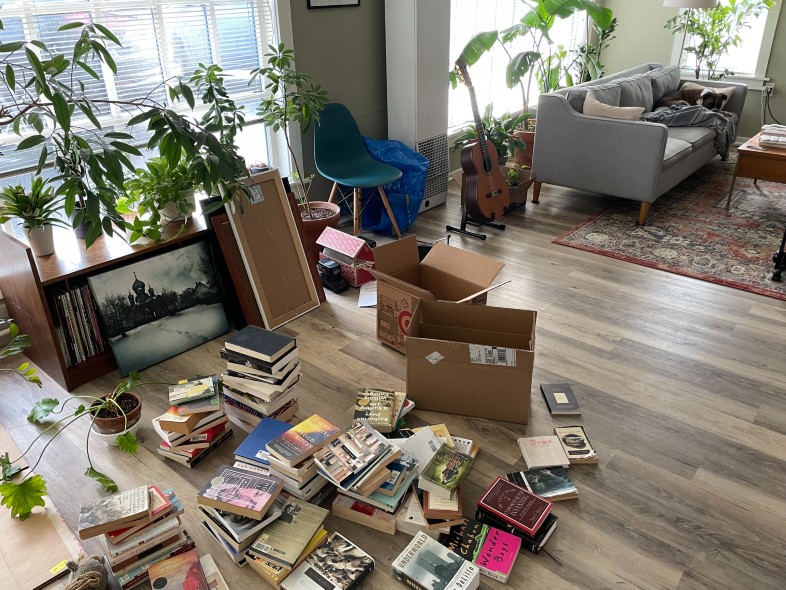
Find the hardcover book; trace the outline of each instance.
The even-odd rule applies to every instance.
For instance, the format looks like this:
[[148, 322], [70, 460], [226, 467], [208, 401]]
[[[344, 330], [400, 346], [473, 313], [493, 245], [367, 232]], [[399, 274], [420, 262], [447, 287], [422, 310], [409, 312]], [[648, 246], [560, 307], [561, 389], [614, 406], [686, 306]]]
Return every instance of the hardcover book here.
[[505, 477], [510, 481], [541, 497], [546, 498], [553, 502], [578, 498], [578, 491], [571, 481], [566, 470], [561, 467], [533, 469], [532, 471], [508, 473]]
[[422, 532], [418, 532], [406, 548], [392, 563], [392, 573], [394, 578], [413, 588], [435, 590], [473, 590], [479, 586], [479, 569], [475, 564], [463, 559], [457, 554]]
[[180, 555], [163, 560], [150, 566], [148, 573], [151, 581], [151, 586], [157, 590], [208, 590], [207, 582], [196, 549]]
[[538, 436], [536, 437], [526, 437], [518, 438], [517, 442], [527, 466], [528, 470], [540, 468], [557, 466], [564, 467], [569, 467], [569, 460], [559, 439], [555, 436]]
[[271, 418], [263, 418], [248, 435], [235, 451], [235, 459], [263, 466], [270, 466], [269, 457], [270, 454], [266, 447], [267, 443], [280, 436], [292, 428], [291, 424]]
[[296, 342], [294, 338], [254, 326], [248, 325], [225, 340], [225, 348], [230, 350], [268, 362], [274, 362], [296, 346]]
[[169, 402], [173, 405], [178, 405], [213, 396], [216, 391], [217, 378], [214, 374], [213, 376], [203, 378], [187, 382], [178, 383], [169, 387]]
[[482, 523], [476, 520], [469, 519], [460, 525], [453, 526], [448, 534], [440, 536], [439, 542], [462, 557], [478, 566], [481, 574], [506, 584], [521, 546], [521, 539], [509, 533]]
[[298, 351], [293, 349], [273, 363], [269, 363], [249, 356], [237, 353], [231, 350], [222, 349], [219, 353], [222, 358], [228, 362], [227, 366], [241, 366], [246, 368], [244, 370], [251, 369], [254, 373], [259, 372], [263, 374], [272, 375], [278, 374], [286, 367], [293, 363], [298, 357]]
[[397, 529], [396, 522], [396, 515], [388, 513], [365, 502], [351, 498], [343, 494], [338, 493], [332, 504], [332, 515], [390, 534], [395, 534]]
[[598, 457], [596, 452], [592, 446], [586, 433], [582, 426], [578, 425], [577, 426], [555, 427], [554, 431], [560, 442], [571, 464], [598, 464]]
[[430, 521], [427, 520], [423, 513], [422, 507], [417, 494], [414, 491], [402, 505], [397, 513], [397, 530], [411, 536], [415, 535], [419, 532], [423, 532], [436, 540], [439, 534], [449, 532], [449, 527], [447, 526], [437, 529], [430, 528]]
[[107, 532], [116, 530], [125, 524], [132, 526], [150, 521], [151, 504], [148, 486], [143, 486], [96, 500], [81, 506], [78, 524], [78, 531], [80, 539], [87, 539]]
[[250, 551], [265, 558], [282, 564], [288, 567], [293, 567], [299, 556], [322, 525], [329, 512], [321, 507], [293, 498], [288, 498], [281, 516], [274, 522], [263, 530], [261, 535], [251, 547]]
[[281, 587], [285, 590], [352, 590], [360, 585], [361, 581], [374, 569], [374, 561], [372, 557], [346, 538], [334, 531], [325, 542], [311, 553], [302, 564], [296, 568], [283, 580]]
[[276, 478], [262, 475], [223, 464], [207, 484], [198, 494], [196, 501], [200, 504], [258, 520], [262, 520], [283, 487], [282, 482]]
[[448, 499], [452, 498], [461, 482], [471, 469], [474, 458], [457, 451], [447, 445], [443, 444], [421, 473], [418, 484], [419, 488], [428, 491], [432, 494]]
[[[263, 557], [258, 555], [251, 551], [247, 551], [248, 562], [255, 571], [278, 590], [280, 590], [280, 583], [291, 573], [293, 568], [287, 567], [280, 563], [268, 560]], [[318, 547], [327, 540], [328, 534], [324, 528], [320, 527], [318, 531], [311, 539], [296, 561], [294, 567], [298, 566]]]
[[481, 509], [523, 531], [531, 536], [535, 535], [552, 508], [551, 502], [533, 494], [525, 489], [500, 477], [496, 479], [484, 493], [476, 506]]
[[475, 519], [483, 523], [511, 534], [521, 539], [521, 547], [533, 553], [538, 553], [545, 544], [555, 530], [558, 518], [555, 514], [550, 513], [543, 522], [538, 531], [533, 537], [523, 531], [479, 508], [475, 512]]
[[292, 466], [297, 464], [314, 453], [321, 447], [336, 439], [340, 435], [341, 430], [326, 420], [315, 414], [292, 428], [266, 445], [267, 449], [285, 464]]
[[546, 400], [549, 410], [552, 415], [580, 415], [581, 413], [578, 402], [569, 383], [559, 383], [557, 384], [541, 384], [540, 388]]
[[236, 391], [241, 391], [259, 398], [268, 403], [272, 401], [298, 381], [300, 374], [300, 364], [296, 363], [291, 371], [281, 379], [270, 382], [260, 377], [237, 373], [232, 371], [225, 371], [222, 375], [222, 382], [226, 385], [233, 387]]
[[226, 422], [226, 418], [220, 409], [208, 414], [194, 414], [197, 418], [197, 422], [194, 428], [187, 433], [182, 433], [166, 430], [163, 426], [161, 420], [162, 416], [157, 417], [152, 420], [152, 425], [157, 434], [166, 442], [175, 445], [182, 444], [193, 436], [203, 432], [221, 423]]
[[354, 408], [353, 421], [365, 421], [371, 426], [381, 433], [390, 433], [394, 428], [398, 416], [395, 412], [396, 400], [395, 392], [391, 390], [371, 389], [365, 389], [358, 392]]

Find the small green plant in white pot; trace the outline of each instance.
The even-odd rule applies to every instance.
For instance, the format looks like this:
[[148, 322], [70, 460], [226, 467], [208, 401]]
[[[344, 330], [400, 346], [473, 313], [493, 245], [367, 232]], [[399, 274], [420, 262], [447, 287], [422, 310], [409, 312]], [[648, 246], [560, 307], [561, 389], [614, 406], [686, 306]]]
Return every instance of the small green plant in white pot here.
[[26, 231], [29, 243], [33, 252], [36, 256], [44, 256], [51, 255], [55, 250], [52, 229], [55, 224], [70, 228], [69, 223], [61, 218], [59, 213], [63, 208], [63, 199], [57, 196], [49, 181], [37, 176], [32, 178], [31, 187], [29, 191], [20, 185], [4, 187], [0, 192], [0, 224], [14, 218], [21, 220], [23, 227]]

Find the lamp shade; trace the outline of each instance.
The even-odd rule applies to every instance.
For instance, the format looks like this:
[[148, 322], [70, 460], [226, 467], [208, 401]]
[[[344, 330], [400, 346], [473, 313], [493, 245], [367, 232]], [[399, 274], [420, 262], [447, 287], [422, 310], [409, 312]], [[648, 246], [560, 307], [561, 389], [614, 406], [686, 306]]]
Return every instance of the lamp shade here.
[[663, 7], [683, 8], [713, 8], [717, 6], [717, 0], [664, 0]]

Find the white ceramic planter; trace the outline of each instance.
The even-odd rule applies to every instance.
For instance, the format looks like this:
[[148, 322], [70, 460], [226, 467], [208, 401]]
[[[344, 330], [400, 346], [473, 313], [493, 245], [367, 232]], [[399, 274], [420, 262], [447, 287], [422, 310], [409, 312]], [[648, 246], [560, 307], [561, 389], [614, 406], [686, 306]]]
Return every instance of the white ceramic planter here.
[[53, 254], [55, 250], [54, 246], [53, 229], [51, 225], [48, 225], [37, 228], [26, 230], [29, 243], [35, 256], [47, 256]]
[[[162, 219], [167, 222], [185, 218], [185, 217], [180, 211], [175, 203], [168, 203], [160, 212]], [[195, 195], [193, 189], [192, 191], [188, 191], [185, 197], [191, 206], [191, 215], [195, 210]]]

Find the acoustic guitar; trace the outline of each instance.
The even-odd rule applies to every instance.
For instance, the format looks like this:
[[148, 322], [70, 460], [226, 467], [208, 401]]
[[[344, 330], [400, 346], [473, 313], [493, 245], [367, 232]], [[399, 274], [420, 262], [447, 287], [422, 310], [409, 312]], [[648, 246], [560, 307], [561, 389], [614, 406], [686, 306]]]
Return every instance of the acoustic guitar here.
[[473, 86], [465, 63], [459, 59], [455, 64], [459, 77], [469, 90], [478, 141], [463, 147], [460, 153], [460, 161], [464, 176], [462, 187], [462, 197], [469, 217], [477, 221], [491, 221], [505, 214], [510, 204], [509, 186], [500, 169], [496, 148], [486, 137]]

